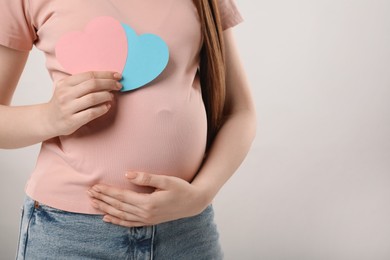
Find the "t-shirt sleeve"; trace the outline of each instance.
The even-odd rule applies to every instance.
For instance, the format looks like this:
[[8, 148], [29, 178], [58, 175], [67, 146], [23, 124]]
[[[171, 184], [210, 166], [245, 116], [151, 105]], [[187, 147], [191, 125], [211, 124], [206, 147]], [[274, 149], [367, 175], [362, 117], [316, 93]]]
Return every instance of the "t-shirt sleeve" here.
[[25, 51], [31, 50], [31, 49], [36, 38], [36, 33], [34, 27], [31, 22], [29, 8], [28, 0], [0, 0], [0, 45], [1, 45], [18, 50]]
[[233, 27], [243, 21], [243, 19], [238, 9], [234, 0], [218, 0], [219, 9], [221, 17], [222, 29], [225, 30], [229, 28]]

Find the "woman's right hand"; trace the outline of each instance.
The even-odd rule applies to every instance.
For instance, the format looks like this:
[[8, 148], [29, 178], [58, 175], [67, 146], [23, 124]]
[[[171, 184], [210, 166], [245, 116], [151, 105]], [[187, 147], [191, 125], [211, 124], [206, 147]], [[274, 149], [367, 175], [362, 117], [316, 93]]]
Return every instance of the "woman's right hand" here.
[[46, 103], [40, 104], [17, 106], [11, 106], [12, 97], [27, 60], [28, 56], [28, 52], [16, 50], [0, 45], [0, 148], [5, 149], [21, 148], [41, 142], [57, 136], [72, 134], [74, 132], [82, 126], [95, 119], [107, 113], [113, 100], [112, 93], [121, 89], [121, 84], [118, 82], [121, 78], [121, 74], [114, 72], [87, 72], [73, 75], [65, 78], [55, 83], [55, 87], [53, 95], [50, 101]]
[[123, 86], [118, 82], [121, 78], [120, 73], [110, 72], [96, 71], [94, 72], [87, 72], [73, 75], [56, 82], [54, 93], [50, 101], [46, 104], [45, 115], [48, 130], [51, 136], [69, 135], [73, 133], [78, 129], [84, 125], [108, 112], [114, 99], [113, 91], [119, 91]]

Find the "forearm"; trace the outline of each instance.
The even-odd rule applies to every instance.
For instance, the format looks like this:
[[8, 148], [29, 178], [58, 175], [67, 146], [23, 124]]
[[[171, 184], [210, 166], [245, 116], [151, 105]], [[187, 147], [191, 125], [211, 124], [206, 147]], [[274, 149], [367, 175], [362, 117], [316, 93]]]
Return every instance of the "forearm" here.
[[236, 113], [229, 117], [225, 122], [218, 133], [212, 145], [205, 161], [198, 174], [192, 182], [192, 184], [200, 188], [207, 203], [211, 202], [217, 193], [240, 166], [248, 152], [255, 136], [256, 128], [256, 119], [254, 111], [249, 110], [245, 110]]
[[47, 122], [44, 123], [45, 117], [43, 116], [46, 104], [39, 104], [41, 105], [36, 105], [15, 107], [0, 105], [0, 148], [10, 149], [24, 147], [38, 143], [53, 137], [50, 133]]

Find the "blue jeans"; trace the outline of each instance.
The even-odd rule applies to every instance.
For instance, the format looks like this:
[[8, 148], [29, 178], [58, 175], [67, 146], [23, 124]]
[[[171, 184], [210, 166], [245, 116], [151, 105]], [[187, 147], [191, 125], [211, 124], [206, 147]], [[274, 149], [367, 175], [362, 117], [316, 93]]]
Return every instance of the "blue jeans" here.
[[131, 259], [140, 260], [153, 259], [172, 260], [176, 259], [185, 260], [195, 259], [200, 260], [222, 259], [222, 252], [218, 240], [219, 236], [213, 219], [214, 215], [212, 205], [208, 206], [201, 214], [191, 217], [168, 222], [153, 226], [129, 228], [119, 226], [103, 222], [101, 215], [93, 215], [73, 213], [60, 210], [38, 203], [27, 196], [23, 207], [17, 256], [18, 260], [26, 259], [30, 260], [53, 259], [57, 260], [86, 259]]

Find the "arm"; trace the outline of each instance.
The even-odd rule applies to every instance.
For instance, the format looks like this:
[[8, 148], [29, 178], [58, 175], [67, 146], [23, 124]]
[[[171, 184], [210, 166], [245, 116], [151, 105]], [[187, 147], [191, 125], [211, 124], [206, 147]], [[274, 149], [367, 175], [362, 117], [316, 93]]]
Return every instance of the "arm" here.
[[127, 177], [133, 183], [137, 185], [156, 187], [156, 191], [151, 194], [141, 194], [128, 190], [124, 190], [99, 184], [87, 191], [93, 199], [91, 205], [107, 214], [102, 220], [124, 226], [139, 226], [155, 224], [198, 214], [209, 205], [219, 190], [234, 173], [245, 158], [255, 135], [256, 121], [254, 104], [250, 92], [250, 88], [240, 61], [232, 31], [230, 28], [224, 32], [226, 47], [227, 90], [226, 111], [226, 118], [211, 147], [207, 158], [194, 180], [190, 183], [175, 177], [156, 175], [145, 173], [128, 173]]
[[17, 51], [0, 45], [0, 148], [18, 148], [34, 144], [56, 136], [70, 134], [77, 130], [81, 126], [106, 113], [109, 109], [108, 102], [111, 102], [113, 98], [109, 91], [119, 90], [121, 86], [116, 84], [118, 79], [120, 79], [120, 75], [110, 72], [88, 72], [68, 77], [57, 83], [52, 99], [48, 103], [35, 105], [14, 107], [10, 106], [11, 100], [28, 57], [28, 52]]
[[225, 120], [212, 145], [206, 160], [192, 184], [202, 189], [205, 196], [206, 203], [210, 203], [220, 189], [234, 173], [243, 161], [248, 151], [255, 136], [256, 128], [256, 122], [255, 107], [251, 95], [248, 81], [238, 54], [236, 45], [231, 28], [224, 32], [226, 48], [226, 111]]

